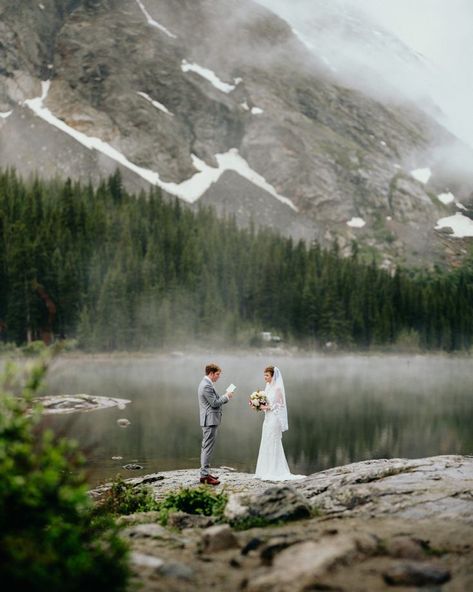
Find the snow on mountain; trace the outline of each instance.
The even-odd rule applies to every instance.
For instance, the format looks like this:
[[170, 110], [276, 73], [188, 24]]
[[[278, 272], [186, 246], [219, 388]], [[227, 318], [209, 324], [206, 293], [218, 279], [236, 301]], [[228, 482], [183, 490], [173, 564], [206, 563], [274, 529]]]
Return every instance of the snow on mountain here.
[[149, 25], [154, 27], [165, 33], [169, 37], [175, 39], [178, 37], [164, 26], [151, 17], [144, 4], [141, 0], [136, 0], [137, 3], [140, 9], [143, 13]]
[[[0, 23], [8, 33], [2, 40], [4, 74], [0, 73], [0, 161], [25, 175], [68, 176], [96, 183], [119, 166], [127, 187], [134, 191], [154, 185], [192, 205], [201, 200], [244, 225], [252, 220], [296, 237], [329, 245], [337, 238], [343, 252], [349, 253], [354, 239], [367, 255], [379, 249], [384, 259], [417, 264], [443, 263], [455, 249], [445, 243], [459, 240], [459, 234], [445, 232], [437, 223], [461, 207], [458, 198], [469, 209], [472, 180], [445, 166], [445, 159], [435, 152], [445, 144], [455, 145], [461, 162], [465, 147], [426, 112], [440, 113], [430, 99], [420, 100], [421, 110], [414, 105], [433, 71], [427, 61], [359, 10], [352, 0], [271, 0], [183, 0], [177, 4], [164, 0], [139, 0], [124, 2], [66, 0], [62, 10], [52, 0], [44, 1], [45, 10], [32, 5], [19, 12], [9, 0], [0, 0]], [[31, 44], [17, 45], [27, 30]]]
[[213, 71], [209, 69], [194, 63], [189, 63], [185, 60], [183, 60], [181, 66], [182, 72], [192, 72], [196, 73], [200, 76], [208, 81], [216, 88], [221, 91], [225, 93], [231, 93], [236, 87], [235, 83], [234, 85], [226, 83], [219, 78]]

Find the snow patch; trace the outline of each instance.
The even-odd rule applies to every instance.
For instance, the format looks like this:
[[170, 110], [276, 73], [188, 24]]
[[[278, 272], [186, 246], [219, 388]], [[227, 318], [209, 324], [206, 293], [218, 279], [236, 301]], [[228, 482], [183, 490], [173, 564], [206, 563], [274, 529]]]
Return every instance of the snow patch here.
[[7, 112], [0, 112], [0, 118], [5, 119], [9, 117], [13, 112], [13, 110], [11, 110]]
[[455, 200], [455, 196], [450, 192], [445, 192], [447, 193], [442, 193], [437, 196], [439, 200], [440, 201], [444, 204], [446, 205], [451, 203]]
[[365, 226], [366, 222], [361, 218], [357, 217], [353, 217], [352, 219], [345, 223], [349, 226], [353, 228], [361, 228]]
[[450, 236], [457, 238], [469, 237], [473, 237], [473, 220], [465, 216], [462, 213], [458, 212], [455, 215], [443, 218], [438, 220], [435, 229], [439, 230], [443, 228], [449, 227], [454, 231]]
[[461, 202], [457, 201], [455, 203], [456, 207], [463, 210], [467, 210], [467, 209]]
[[136, 0], [138, 5], [145, 17], [149, 25], [159, 29], [161, 31], [170, 37], [170, 38], [177, 39], [177, 36], [171, 32], [165, 27], [153, 19], [146, 9], [144, 5], [141, 0]]
[[38, 5], [41, 10], [44, 10], [45, 8], [45, 6], [41, 3], [38, 4]]
[[416, 169], [410, 172], [411, 176], [415, 178], [417, 180], [422, 183], [427, 183], [430, 178], [432, 173], [430, 168], [424, 168], [420, 169]]
[[181, 66], [182, 71], [185, 72], [191, 71], [196, 73], [211, 83], [214, 87], [223, 92], [228, 94], [234, 90], [236, 86], [224, 82], [211, 70], [194, 63], [193, 64], [189, 63], [185, 60], [183, 60]]
[[214, 155], [219, 167], [211, 167], [192, 154], [193, 163], [198, 172], [188, 179], [180, 183], [164, 182], [156, 172], [136, 165], [130, 161], [116, 149], [99, 138], [89, 136], [69, 126], [50, 112], [43, 104], [47, 96], [50, 86], [50, 81], [42, 81], [42, 96], [33, 99], [25, 100], [24, 105], [31, 109], [35, 114], [50, 124], [69, 135], [89, 149], [95, 149], [137, 174], [152, 184], [160, 187], [169, 193], [191, 203], [199, 199], [208, 188], [219, 179], [223, 172], [227, 170], [233, 170], [254, 184], [263, 189], [296, 211], [296, 207], [290, 199], [277, 193], [276, 189], [254, 170], [249, 165], [239, 154], [237, 149], [231, 149], [226, 153]]
[[248, 111], [249, 109], [248, 103], [245, 101], [244, 103], [243, 101], [240, 105], [244, 110]]
[[265, 111], [262, 109], [257, 107], [253, 107], [251, 110], [251, 113], [255, 115], [261, 114]]
[[156, 108], [165, 113], [171, 116], [175, 115], [171, 112], [161, 103], [152, 99], [149, 95], [143, 92], [137, 92], [137, 94], [145, 99], [149, 102]]

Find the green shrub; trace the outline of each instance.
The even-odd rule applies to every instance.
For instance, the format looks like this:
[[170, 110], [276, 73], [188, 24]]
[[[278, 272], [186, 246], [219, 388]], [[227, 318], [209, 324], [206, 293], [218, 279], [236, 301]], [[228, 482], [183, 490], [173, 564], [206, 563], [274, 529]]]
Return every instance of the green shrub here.
[[5, 378], [0, 384], [0, 569], [2, 585], [6, 590], [49, 592], [117, 591], [126, 589], [128, 574], [125, 543], [118, 536], [117, 528], [109, 516], [95, 516], [81, 468], [83, 460], [76, 446], [66, 439], [57, 440], [50, 431], [42, 432], [39, 425], [40, 414], [38, 409], [31, 409], [32, 398], [39, 386], [46, 370], [46, 364], [37, 364], [28, 374], [19, 395], [13, 396], [10, 391], [18, 389], [18, 373], [8, 366]]
[[33, 341], [22, 347], [21, 350], [24, 355], [31, 356], [35, 356], [39, 355], [44, 354], [47, 349], [47, 347], [43, 341], [37, 340], [38, 341]]
[[106, 513], [114, 515], [128, 515], [137, 512], [146, 512], [160, 509], [160, 505], [154, 498], [151, 488], [144, 486], [135, 486], [124, 482], [119, 476], [112, 484], [111, 488], [107, 492], [98, 504], [97, 509], [97, 513]]
[[174, 493], [170, 493], [164, 498], [160, 504], [161, 522], [166, 525], [169, 513], [179, 511], [185, 512], [191, 514], [197, 514], [207, 516], [214, 516], [218, 518], [222, 518], [225, 506], [228, 500], [226, 493], [220, 493], [210, 490], [204, 486], [194, 488], [183, 488]]

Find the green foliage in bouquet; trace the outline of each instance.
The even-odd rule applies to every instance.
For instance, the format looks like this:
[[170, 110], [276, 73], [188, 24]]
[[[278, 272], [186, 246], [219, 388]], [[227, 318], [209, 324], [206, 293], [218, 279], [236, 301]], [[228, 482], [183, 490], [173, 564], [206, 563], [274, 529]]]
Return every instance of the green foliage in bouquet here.
[[68, 440], [58, 440], [48, 431], [40, 430], [40, 410], [32, 407], [32, 400], [45, 374], [47, 363], [41, 362], [27, 372], [22, 384], [18, 369], [9, 366], [0, 382], [0, 569], [2, 585], [6, 590], [27, 591], [67, 592], [101, 590], [117, 591], [126, 589], [128, 570], [126, 558], [127, 549], [110, 517], [93, 515], [81, 467], [83, 460], [76, 446]]

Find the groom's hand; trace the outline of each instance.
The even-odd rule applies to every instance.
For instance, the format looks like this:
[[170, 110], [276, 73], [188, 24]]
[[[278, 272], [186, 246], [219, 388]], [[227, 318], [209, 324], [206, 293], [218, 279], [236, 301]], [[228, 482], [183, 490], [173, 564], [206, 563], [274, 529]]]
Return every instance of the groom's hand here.
[[228, 391], [225, 393], [229, 399], [232, 399], [234, 394], [233, 392], [229, 391]]

